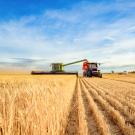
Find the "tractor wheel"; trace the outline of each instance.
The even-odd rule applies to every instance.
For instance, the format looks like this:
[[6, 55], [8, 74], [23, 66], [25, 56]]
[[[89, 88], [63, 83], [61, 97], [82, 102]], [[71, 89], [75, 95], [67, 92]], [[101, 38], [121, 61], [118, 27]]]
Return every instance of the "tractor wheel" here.
[[87, 77], [92, 77], [92, 73], [91, 70], [88, 70], [87, 73]]
[[98, 77], [102, 78], [102, 74], [100, 72], [98, 76]]

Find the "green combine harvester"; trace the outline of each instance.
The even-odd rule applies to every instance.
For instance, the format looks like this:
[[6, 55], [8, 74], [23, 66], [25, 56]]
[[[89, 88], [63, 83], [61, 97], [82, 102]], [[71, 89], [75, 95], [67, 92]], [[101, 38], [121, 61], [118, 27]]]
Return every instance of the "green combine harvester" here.
[[43, 74], [64, 74], [68, 75], [69, 73], [69, 75], [73, 74], [78, 75], [78, 72], [66, 72], [64, 69], [65, 66], [67, 66], [71, 65], [85, 61], [85, 59], [83, 60], [81, 60], [69, 63], [65, 64], [61, 63], [53, 63], [51, 64], [52, 70], [48, 72], [44, 71], [32, 71], [31, 74], [35, 75], [33, 74], [37, 75], [40, 74], [38, 75]]

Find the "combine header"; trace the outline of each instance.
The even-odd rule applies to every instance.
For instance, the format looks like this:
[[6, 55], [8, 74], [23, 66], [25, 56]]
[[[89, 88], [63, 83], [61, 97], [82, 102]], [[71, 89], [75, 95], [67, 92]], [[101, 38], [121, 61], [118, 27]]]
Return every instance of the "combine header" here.
[[84, 60], [81, 60], [65, 64], [61, 63], [53, 63], [51, 64], [52, 68], [53, 69], [49, 72], [41, 71], [32, 71], [31, 74], [35, 75], [50, 74], [61, 74], [72, 75], [74, 74], [78, 76], [78, 72], [68, 72], [64, 71], [64, 67], [67, 66], [82, 62], [83, 62], [83, 68], [82, 66], [83, 72], [83, 76], [86, 77], [90, 77], [94, 76], [98, 77], [102, 77], [102, 73], [101, 75], [100, 70], [98, 70], [98, 63], [91, 63], [87, 61], [89, 60], [85, 59], [82, 59]]

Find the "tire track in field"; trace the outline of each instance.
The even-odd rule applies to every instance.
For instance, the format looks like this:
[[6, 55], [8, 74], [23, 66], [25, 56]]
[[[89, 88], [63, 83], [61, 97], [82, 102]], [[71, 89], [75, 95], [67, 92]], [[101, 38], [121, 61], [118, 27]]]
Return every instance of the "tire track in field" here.
[[135, 133], [135, 118], [134, 120], [135, 116], [134, 109], [135, 107], [131, 103], [124, 101], [124, 98], [120, 98], [119, 96], [113, 95], [110, 91], [108, 94], [108, 90], [106, 93], [106, 89], [103, 88], [105, 87], [100, 88], [99, 86], [97, 89], [96, 85], [92, 84], [93, 83], [88, 83], [103, 99], [107, 102], [109, 106], [113, 107], [113, 109], [117, 111], [120, 115], [123, 120], [123, 125], [125, 125], [125, 133], [128, 134], [134, 135]]
[[[104, 87], [104, 85], [103, 86], [97, 85], [97, 82], [92, 82], [94, 81], [88, 82], [90, 81], [86, 80], [88, 83], [89, 84], [93, 86], [93, 87], [97, 87], [95, 88], [101, 91], [99, 92], [103, 92], [106, 94], [104, 95], [109, 95], [110, 96], [122, 104], [123, 104], [123, 109], [124, 107], [128, 108], [129, 112], [133, 114], [135, 111], [135, 107], [133, 102], [129, 102], [127, 101], [127, 97], [131, 99], [129, 100], [133, 100], [131, 96], [132, 95], [128, 95], [125, 97], [126, 96], [123, 97], [122, 98], [120, 94], [116, 94], [118, 95], [116, 96], [117, 95], [112, 92], [109, 92], [108, 89], [111, 88], [112, 85], [114, 85], [114, 81], [113, 83], [107, 83], [108, 87]], [[104, 82], [102, 82], [103, 84], [104, 84]], [[106, 84], [106, 81], [105, 83]], [[117, 87], [116, 88], [117, 90]]]
[[134, 89], [135, 91], [135, 84], [126, 82], [119, 81], [112, 79], [107, 79], [101, 78], [103, 79], [101, 79], [95, 78], [91, 79], [91, 81], [88, 81], [88, 79], [85, 79], [89, 82], [95, 83], [96, 86], [103, 86], [103, 88], [111, 89], [110, 88], [113, 90], [113, 88], [116, 92], [116, 89], [125, 89], [126, 90], [129, 86], [129, 89], [133, 91]]
[[106, 120], [109, 125], [109, 127], [111, 134], [118, 135], [133, 135], [132, 129], [130, 132], [130, 128], [127, 126], [126, 126], [124, 118], [121, 117], [120, 113], [113, 108], [99, 95], [96, 92], [93, 88], [90, 88], [86, 82], [86, 80], [83, 80], [83, 82], [85, 85], [89, 90], [89, 94], [92, 95], [93, 99], [94, 97], [94, 100], [98, 106], [98, 108], [99, 108], [106, 119]]
[[85, 110], [87, 111], [85, 111], [87, 119], [88, 126], [90, 135], [110, 135], [108, 126], [106, 122], [104, 117], [101, 116], [103, 116], [99, 110], [96, 104], [93, 99], [89, 94], [85, 86], [84, 87], [84, 83], [83, 83], [80, 78], [81, 87], [83, 102], [84, 100]]
[[[97, 125], [95, 121], [91, 110], [88, 106], [89, 106], [88, 100], [86, 96], [83, 91], [83, 87], [82, 87], [80, 82], [78, 78], [76, 85], [70, 107], [70, 112], [68, 117], [67, 124], [65, 131], [65, 135], [84, 135], [85, 132], [85, 135], [100, 135], [98, 131]], [[83, 105], [81, 105], [77, 103], [81, 103]], [[83, 118], [82, 116], [83, 113]], [[80, 90], [80, 94], [79, 92]], [[81, 111], [83, 112], [80, 112]]]
[[[114, 100], [112, 101], [116, 104], [120, 104], [117, 106], [121, 105], [119, 106], [123, 105], [123, 108], [121, 107], [125, 112], [130, 114], [132, 114], [130, 115], [135, 114], [135, 107], [133, 103], [131, 102], [126, 101], [128, 100], [124, 100], [126, 99], [120, 96], [122, 95], [117, 95], [117, 97], [114, 93], [108, 92], [107, 88], [105, 88], [102, 86], [98, 86], [97, 83], [91, 82], [90, 81], [90, 84], [86, 79], [86, 83], [87, 81], [88, 83], [91, 87], [97, 91], [99, 92], [97, 93], [104, 95], [104, 97], [108, 97], [109, 95], [110, 99], [107, 98], [109, 102], [111, 100], [109, 99]], [[132, 97], [131, 97], [127, 95], [128, 98], [130, 98], [130, 100], [133, 100]], [[111, 88], [111, 85], [110, 86]]]
[[135, 119], [135, 114], [133, 113], [131, 112], [133, 112], [132, 108], [133, 110], [132, 106], [130, 109], [130, 107], [126, 107], [126, 110], [124, 107], [123, 103], [118, 100], [117, 100], [116, 96], [114, 97], [115, 96], [111, 97], [113, 96], [109, 94], [111, 93], [106, 94], [104, 90], [100, 88], [97, 89], [94, 85], [91, 84], [86, 81], [90, 87], [92, 87], [101, 97], [102, 95], [102, 98], [108, 102], [110, 106], [112, 106], [115, 110], [119, 111], [122, 116], [123, 117], [124, 117], [126, 124], [132, 126], [130, 127], [134, 129], [135, 127], [135, 122], [134, 117]]
[[78, 79], [78, 94], [77, 92], [78, 96], [78, 100], [79, 106], [78, 112], [79, 110], [78, 114], [79, 112], [79, 135], [84, 135], [82, 134], [86, 135], [90, 135], [89, 123], [88, 118], [89, 120], [89, 117], [86, 112], [86, 104], [83, 100], [81, 87], [80, 84], [80, 79]]
[[81, 86], [81, 95], [83, 102], [83, 103], [85, 110], [85, 117], [87, 122], [88, 132], [90, 135], [94, 135], [92, 134], [96, 135], [100, 135], [98, 133], [98, 129], [95, 121], [92, 115], [92, 112], [88, 106], [89, 106], [88, 100], [83, 90], [82, 85]]
[[78, 81], [76, 81], [76, 84], [73, 96], [70, 107], [69, 115], [67, 121], [67, 123], [65, 131], [65, 135], [78, 135], [79, 133], [79, 123], [78, 108], [78, 100], [77, 93], [78, 85]]
[[135, 84], [135, 82], [128, 81], [119, 79], [120, 80], [116, 79], [106, 78], [104, 76], [104, 79], [116, 81], [121, 82], [123, 82], [131, 84]]
[[[109, 96], [110, 92], [106, 95], [103, 95], [107, 93], [103, 89], [105, 88], [100, 89], [100, 87], [96, 87], [95, 83], [90, 84], [87, 80], [82, 78], [78, 78], [76, 84], [76, 85], [71, 103], [70, 108], [69, 115], [67, 121], [67, 125], [65, 131], [65, 135], [115, 135], [134, 135], [135, 133], [133, 129], [132, 120], [131, 122], [129, 118], [128, 120], [128, 115], [124, 115], [127, 113], [124, 114], [121, 106], [122, 106], [122, 102], [121, 102], [114, 97], [113, 103], [109, 98], [106, 98], [106, 96]], [[121, 105], [120, 106], [117, 107], [117, 105]], [[126, 121], [129, 120], [128, 122]]]
[[[102, 114], [104, 116], [105, 120], [108, 125], [109, 129], [111, 135], [123, 135], [121, 132], [121, 130], [119, 128], [112, 119], [106, 111], [100, 104], [97, 100], [97, 97], [96, 97], [92, 95], [93, 99], [95, 102], [99, 110]], [[88, 86], [84, 83], [86, 82], [83, 82], [85, 86]]]
[[[110, 116], [107, 112], [101, 105], [99, 101], [98, 102], [97, 98], [94, 98], [94, 99], [97, 104], [99, 108], [102, 112], [104, 116], [106, 119], [107, 123], [109, 123], [109, 127], [111, 134], [119, 135], [123, 135], [123, 132], [122, 134], [121, 130], [117, 124], [117, 123], [114, 122], [112, 117], [110, 117]], [[85, 82], [83, 82], [87, 85], [85, 86], [89, 89], [91, 89], [95, 91], [95, 93], [96, 91], [99, 97], [100, 95], [103, 99], [103, 101], [104, 99], [106, 103], [107, 101], [108, 105], [109, 106], [113, 106], [111, 105], [110, 105], [106, 99], [101, 95], [98, 93], [98, 92], [100, 89], [99, 90], [95, 88], [93, 88], [95, 87], [90, 85], [92, 84], [89, 84], [85, 79]], [[91, 90], [89, 90], [90, 95], [91, 94]], [[88, 84], [90, 87], [87, 86]]]

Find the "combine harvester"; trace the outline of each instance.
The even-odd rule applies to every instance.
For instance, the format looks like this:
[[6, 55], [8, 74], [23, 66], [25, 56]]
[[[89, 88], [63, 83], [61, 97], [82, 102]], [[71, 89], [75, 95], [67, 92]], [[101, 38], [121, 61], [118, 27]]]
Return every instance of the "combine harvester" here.
[[52, 74], [64, 74], [69, 75], [74, 74], [78, 76], [78, 72], [68, 72], [64, 71], [64, 67], [67, 66], [82, 62], [83, 62], [82, 71], [83, 69], [83, 76], [86, 77], [91, 77], [93, 76], [102, 78], [102, 75], [99, 69], [98, 70], [98, 65], [100, 65], [99, 63], [93, 62], [95, 63], [90, 63], [87, 59], [83, 59], [83, 60], [73, 62], [65, 64], [61, 63], [53, 63], [51, 64], [52, 68], [53, 69], [49, 72], [41, 71], [32, 71], [31, 74], [33, 75], [37, 75]]

